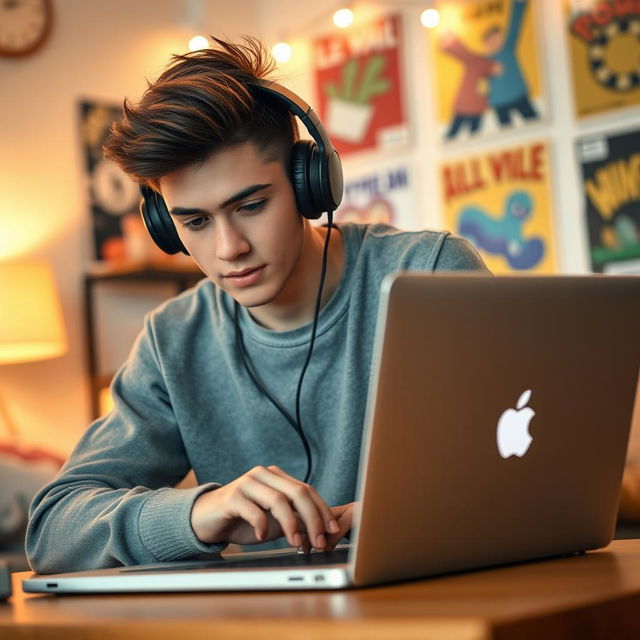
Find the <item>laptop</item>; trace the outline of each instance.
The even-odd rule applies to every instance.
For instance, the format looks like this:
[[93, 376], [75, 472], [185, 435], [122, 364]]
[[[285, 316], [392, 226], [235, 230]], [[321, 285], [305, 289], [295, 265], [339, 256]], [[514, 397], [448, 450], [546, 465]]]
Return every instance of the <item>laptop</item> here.
[[167, 563], [31, 577], [22, 582], [25, 592], [72, 593], [303, 589], [340, 589], [439, 575], [504, 564], [579, 553], [607, 545], [613, 534], [640, 364], [640, 276], [500, 276], [402, 273], [387, 277], [383, 283], [357, 492], [358, 506], [351, 546], [306, 556], [289, 549]]

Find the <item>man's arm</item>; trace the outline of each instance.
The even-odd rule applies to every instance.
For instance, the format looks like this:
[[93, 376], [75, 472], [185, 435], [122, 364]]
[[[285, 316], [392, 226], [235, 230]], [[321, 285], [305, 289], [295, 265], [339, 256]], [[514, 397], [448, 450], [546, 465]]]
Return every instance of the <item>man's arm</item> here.
[[325, 549], [327, 535], [340, 529], [331, 511], [314, 489], [274, 467], [256, 467], [223, 487], [212, 483], [189, 489], [172, 488], [191, 468], [166, 388], [151, 329], [147, 327], [139, 338], [128, 362], [116, 375], [112, 388], [115, 407], [112, 413], [91, 425], [58, 476], [38, 493], [32, 504], [26, 542], [27, 554], [34, 571], [45, 573], [176, 560], [219, 551], [229, 542], [247, 544], [274, 539], [286, 535], [290, 544], [298, 546], [308, 539], [314, 548]]
[[515, 0], [512, 4], [512, 11], [504, 48], [512, 52], [513, 52], [518, 42], [519, 37], [527, 4], [527, 0]]
[[32, 503], [26, 541], [26, 550], [33, 569], [42, 573], [173, 560], [204, 552], [218, 551], [220, 546], [205, 545], [198, 540], [189, 525], [191, 507], [198, 495], [217, 485], [183, 489], [172, 488], [188, 471], [190, 467], [163, 382], [149, 327], [137, 340], [130, 358], [114, 379], [112, 390], [115, 408], [109, 415], [94, 422], [84, 434], [69, 459], [55, 479], [41, 490]]

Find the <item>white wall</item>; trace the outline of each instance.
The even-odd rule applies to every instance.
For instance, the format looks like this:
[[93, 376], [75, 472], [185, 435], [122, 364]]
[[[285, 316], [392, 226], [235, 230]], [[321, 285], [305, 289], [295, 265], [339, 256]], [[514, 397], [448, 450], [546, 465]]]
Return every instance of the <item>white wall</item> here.
[[[62, 453], [68, 452], [84, 429], [89, 418], [89, 396], [85, 370], [84, 330], [81, 303], [81, 278], [92, 250], [78, 131], [77, 99], [86, 97], [121, 102], [123, 95], [138, 97], [145, 88], [145, 78], [157, 75], [173, 52], [186, 51], [188, 11], [198, 12], [198, 1], [180, 0], [54, 0], [55, 22], [50, 39], [42, 50], [24, 59], [0, 59], [0, 259], [38, 257], [51, 262], [61, 291], [65, 319], [70, 341], [68, 354], [50, 361], [0, 367], [0, 387], [16, 425], [28, 443], [44, 444]], [[246, 31], [255, 31], [253, 0], [236, 0], [232, 3], [210, 2], [202, 6], [202, 23], [206, 31], [234, 38]], [[124, 321], [133, 322], [125, 307], [121, 310]], [[134, 323], [140, 323], [139, 314], [134, 314]], [[0, 423], [0, 439], [4, 437]]]
[[[229, 3], [201, 0], [54, 0], [56, 23], [50, 40], [42, 51], [25, 59], [0, 61], [0, 258], [37, 256], [51, 261], [59, 282], [70, 341], [69, 354], [53, 361], [0, 367], [0, 385], [17, 424], [29, 442], [43, 443], [65, 454], [85, 428], [89, 414], [81, 301], [81, 278], [91, 254], [91, 239], [77, 130], [77, 98], [88, 97], [120, 101], [124, 95], [137, 97], [145, 88], [145, 76], [154, 77], [165, 64], [171, 52], [185, 51], [185, 18], [200, 9], [205, 32], [232, 38], [244, 33], [258, 35], [271, 42], [294, 34], [298, 56], [279, 70], [284, 82], [313, 104], [315, 99], [305, 38], [331, 27], [331, 12], [339, 3], [292, 0], [239, 0]], [[575, 138], [586, 133], [640, 125], [640, 109], [578, 124], [574, 119], [564, 21], [558, 0], [538, 0], [543, 52], [551, 110], [550, 122], [520, 133], [504, 134], [499, 143], [545, 136], [552, 141], [556, 212], [561, 270], [569, 274], [588, 271], [583, 207], [573, 146]], [[433, 127], [432, 81], [425, 35], [418, 21], [421, 5], [400, 0], [380, 3], [371, 11], [396, 8], [404, 14], [406, 81], [409, 112], [414, 135], [411, 147], [384, 156], [389, 162], [404, 161], [413, 167], [421, 219], [425, 226], [442, 227], [436, 167], [441, 154]], [[378, 157], [362, 155], [345, 163], [345, 173], [381, 165]], [[134, 327], [140, 322], [139, 309], [127, 312], [126, 304], [113, 319]], [[484, 142], [467, 148], [486, 148]]]

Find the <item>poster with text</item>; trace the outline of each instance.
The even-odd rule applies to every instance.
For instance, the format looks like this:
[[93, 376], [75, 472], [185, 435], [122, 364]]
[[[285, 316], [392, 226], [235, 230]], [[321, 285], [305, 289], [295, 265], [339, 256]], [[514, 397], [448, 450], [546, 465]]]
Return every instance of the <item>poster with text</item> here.
[[640, 0], [565, 0], [571, 65], [573, 81], [575, 110], [578, 118], [640, 104]]
[[589, 235], [592, 269], [597, 272], [640, 274], [640, 129], [619, 134], [583, 137], [577, 143], [577, 151], [582, 170], [586, 215]]
[[544, 141], [535, 141], [472, 156], [465, 156], [442, 163], [440, 169], [441, 191], [446, 229], [466, 238], [477, 248], [489, 268], [495, 273], [556, 273], [556, 257], [549, 161], [549, 145]]
[[357, 176], [351, 176], [345, 183], [343, 200], [335, 215], [335, 222], [376, 223], [383, 223], [407, 230], [416, 230], [424, 227], [420, 214], [416, 209], [409, 168], [405, 164], [363, 173]]
[[451, 0], [438, 0], [433, 3], [440, 13], [440, 22], [436, 28], [425, 30], [430, 41], [435, 68], [437, 111], [437, 125], [440, 138], [446, 143], [468, 140], [534, 124], [547, 117], [547, 105], [542, 74], [537, 36], [536, 7], [534, 0], [473, 0], [466, 2]]
[[401, 74], [402, 41], [401, 20], [399, 15], [391, 15], [374, 19], [348, 29], [318, 38], [314, 41], [314, 57], [315, 83], [320, 117], [336, 148], [343, 157], [354, 152], [376, 150], [387, 150], [405, 145], [408, 140], [408, 129]]

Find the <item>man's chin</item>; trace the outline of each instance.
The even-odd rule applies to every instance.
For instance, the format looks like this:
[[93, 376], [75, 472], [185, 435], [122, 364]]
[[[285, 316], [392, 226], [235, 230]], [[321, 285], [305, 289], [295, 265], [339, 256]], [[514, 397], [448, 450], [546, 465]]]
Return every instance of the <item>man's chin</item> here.
[[276, 296], [264, 291], [232, 291], [226, 290], [227, 293], [240, 305], [248, 309], [250, 309], [264, 306], [272, 302]]

